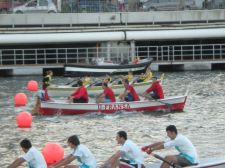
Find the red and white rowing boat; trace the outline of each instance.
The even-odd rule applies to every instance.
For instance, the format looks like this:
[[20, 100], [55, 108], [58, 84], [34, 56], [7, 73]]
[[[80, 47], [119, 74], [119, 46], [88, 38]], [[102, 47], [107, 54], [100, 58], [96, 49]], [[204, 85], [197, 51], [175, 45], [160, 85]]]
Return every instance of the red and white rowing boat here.
[[[193, 166], [185, 167], [188, 168], [225, 168], [225, 158], [203, 158], [205, 159], [200, 159], [199, 164]], [[152, 164], [148, 164], [144, 166], [147, 168], [159, 168], [161, 163], [154, 163]]]
[[134, 112], [132, 111], [141, 112], [147, 111], [145, 112], [158, 111], [166, 110], [173, 111], [182, 111], [184, 108], [186, 102], [188, 91], [187, 91], [185, 95], [179, 96], [173, 96], [158, 100], [145, 100], [129, 102], [125, 102], [103, 103], [72, 103], [67, 101], [69, 100], [61, 99], [41, 102], [39, 110], [39, 113], [43, 115], [53, 115], [57, 114], [68, 115], [72, 115], [88, 113], [104, 113], [108, 114], [113, 113], [119, 111]]

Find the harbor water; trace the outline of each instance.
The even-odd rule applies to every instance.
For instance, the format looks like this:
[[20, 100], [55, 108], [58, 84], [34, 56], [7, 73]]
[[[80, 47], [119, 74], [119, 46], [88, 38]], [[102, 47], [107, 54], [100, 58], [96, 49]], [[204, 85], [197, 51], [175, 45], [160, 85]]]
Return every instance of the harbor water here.
[[[100, 165], [120, 147], [115, 141], [116, 131], [123, 130], [128, 133], [128, 138], [136, 142], [138, 146], [141, 146], [166, 139], [166, 133], [165, 129], [167, 125], [173, 124], [177, 126], [179, 132], [187, 136], [193, 143], [196, 147], [200, 158], [205, 158], [212, 157], [219, 158], [225, 156], [225, 135], [224, 131], [225, 127], [225, 88], [225, 71], [207, 71], [197, 72], [172, 72], [165, 73], [165, 78], [162, 83], [166, 95], [183, 95], [188, 88], [189, 93], [186, 105], [184, 111], [175, 113], [165, 112], [140, 113], [132, 112], [130, 113], [120, 112], [111, 115], [95, 114], [89, 114], [74, 116], [33, 116], [33, 120], [32, 127], [28, 129], [21, 129], [16, 126], [16, 115], [21, 111], [31, 111], [34, 105], [34, 99], [35, 93], [26, 92], [26, 83], [30, 80], [34, 80], [38, 81], [41, 87], [42, 76], [30, 76], [18, 77], [0, 78], [0, 134], [1, 132], [0, 141], [0, 167], [5, 168], [15, 159], [23, 153], [19, 146], [19, 142], [24, 138], [28, 138], [37, 149], [41, 150], [47, 142], [58, 142], [65, 150], [65, 155], [70, 154], [71, 150], [66, 143], [68, 137], [75, 134], [79, 136], [81, 143], [85, 144], [95, 154], [98, 165]], [[17, 92], [27, 93], [28, 99], [28, 104], [24, 107], [20, 107], [14, 108], [14, 103], [13, 98]], [[54, 77], [52, 84], [63, 84], [73, 80], [74, 78]], [[162, 156], [176, 153], [175, 149], [157, 151], [156, 153]], [[159, 161], [151, 156], [145, 155], [145, 163]], [[22, 167], [26, 167], [25, 163]]]

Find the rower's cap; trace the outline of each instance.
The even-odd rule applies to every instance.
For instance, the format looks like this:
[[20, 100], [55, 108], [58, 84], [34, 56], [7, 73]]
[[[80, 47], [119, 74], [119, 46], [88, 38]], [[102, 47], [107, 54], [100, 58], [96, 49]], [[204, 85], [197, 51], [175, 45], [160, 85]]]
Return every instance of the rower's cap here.
[[151, 78], [157, 80], [157, 78], [158, 77], [154, 76]]

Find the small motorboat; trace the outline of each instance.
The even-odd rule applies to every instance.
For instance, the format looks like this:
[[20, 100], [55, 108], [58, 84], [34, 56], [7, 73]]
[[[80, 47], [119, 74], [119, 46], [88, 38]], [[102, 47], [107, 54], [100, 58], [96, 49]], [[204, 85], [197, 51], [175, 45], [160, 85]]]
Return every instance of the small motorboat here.
[[152, 63], [153, 59], [143, 59], [138, 62], [139, 63], [116, 64], [111, 63], [103, 64], [103, 63], [92, 65], [83, 64], [85, 65], [79, 64], [65, 64], [64, 67], [64, 76], [71, 77], [82, 77], [87, 75], [94, 76], [102, 76], [108, 74], [113, 75], [126, 74], [130, 71], [134, 73], [140, 73], [145, 72], [146, 68]]

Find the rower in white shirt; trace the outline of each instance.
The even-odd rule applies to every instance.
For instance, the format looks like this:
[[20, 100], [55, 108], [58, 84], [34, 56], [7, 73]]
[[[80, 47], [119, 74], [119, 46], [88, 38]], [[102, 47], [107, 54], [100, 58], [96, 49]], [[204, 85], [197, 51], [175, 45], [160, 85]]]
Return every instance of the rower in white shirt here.
[[18, 167], [24, 162], [28, 162], [28, 167], [31, 168], [47, 168], [47, 165], [43, 156], [35, 147], [32, 147], [30, 140], [26, 139], [25, 139], [20, 142], [20, 145], [22, 149], [25, 153], [25, 154], [17, 159], [10, 165], [6, 168], [14, 168]]
[[[68, 145], [72, 150], [72, 153], [63, 159], [52, 165], [48, 168], [60, 168], [64, 166], [64, 168], [96, 168], [96, 161], [94, 156], [92, 153], [85, 145], [81, 144], [77, 136], [75, 135], [71, 136], [70, 136], [67, 141]], [[79, 165], [73, 165], [69, 163], [76, 159], [79, 163]]]
[[[144, 147], [142, 147], [142, 151], [147, 152], [145, 153], [151, 154], [152, 151], [174, 147], [180, 153], [177, 155], [169, 155], [165, 157], [165, 160], [169, 162], [173, 162], [173, 163], [183, 167], [194, 165], [198, 163], [198, 156], [195, 148], [191, 141], [188, 138], [181, 134], [178, 134], [176, 127], [174, 125], [170, 125], [166, 128], [167, 136], [169, 137], [167, 140], [160, 142], [155, 143]], [[160, 168], [169, 168], [170, 166], [168, 163], [164, 162], [163, 162]]]
[[128, 139], [127, 138], [127, 133], [124, 131], [118, 131], [117, 134], [116, 139], [118, 143], [122, 145], [120, 150], [119, 150], [106, 161], [105, 162], [101, 167], [102, 168], [110, 167], [111, 168], [115, 168], [119, 166], [120, 167], [126, 165], [126, 167], [132, 167], [139, 168], [143, 167], [144, 157], [140, 149], [135, 143]]

